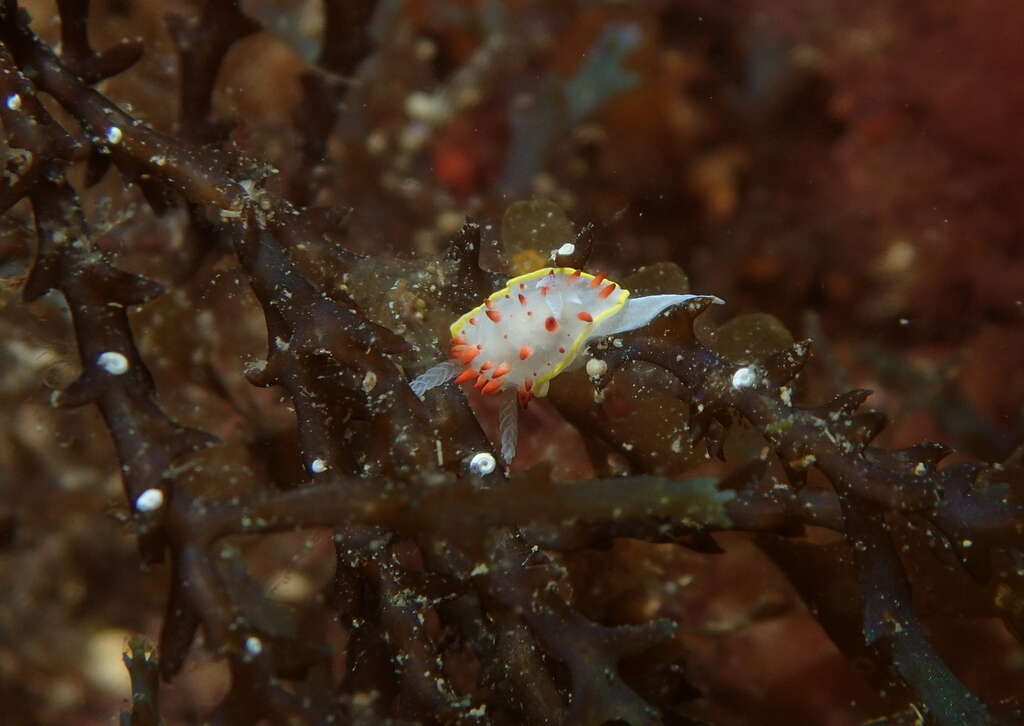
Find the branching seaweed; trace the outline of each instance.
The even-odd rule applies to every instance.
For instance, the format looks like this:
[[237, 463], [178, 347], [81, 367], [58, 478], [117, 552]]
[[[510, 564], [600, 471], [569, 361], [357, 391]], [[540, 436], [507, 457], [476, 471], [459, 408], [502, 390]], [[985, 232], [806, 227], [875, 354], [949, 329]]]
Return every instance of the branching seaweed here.
[[[139, 40], [96, 52], [87, 40], [87, 0], [61, 0], [62, 55], [38, 38], [15, 0], [6, 0], [0, 18], [0, 115], [10, 150], [0, 198], [4, 211], [28, 199], [39, 245], [23, 291], [27, 302], [57, 290], [69, 308], [83, 372], [53, 404], [98, 407], [114, 442], [144, 561], [169, 560], [170, 581], [159, 647], [159, 674], [167, 681], [179, 674], [202, 627], [205, 647], [230, 663], [230, 688], [211, 718], [216, 723], [472, 723], [629, 724], [696, 723], [682, 657], [661, 654], [685, 624], [661, 617], [640, 622], [601, 622], [574, 591], [563, 558], [628, 539], [715, 552], [714, 532], [748, 531], [776, 544], [816, 526], [843, 534], [858, 588], [859, 639], [848, 638], [850, 613], [821, 607], [819, 618], [841, 648], [899, 679], [909, 698], [936, 724], [1021, 723], [1020, 714], [973, 695], [943, 660], [924, 627], [895, 539], [913, 531], [927, 537], [940, 558], [952, 554], [977, 585], [1003, 595], [979, 600], [1019, 638], [1024, 631], [1024, 570], [991, 563], [1024, 560], [1024, 469], [1019, 462], [939, 464], [950, 450], [930, 441], [896, 451], [871, 445], [887, 421], [880, 412], [861, 408], [869, 392], [855, 389], [813, 409], [792, 404], [793, 382], [812, 354], [808, 340], [740, 364], [718, 352], [694, 329], [711, 300], [695, 299], [634, 334], [597, 341], [586, 354], [599, 365], [566, 377], [564, 395], [552, 395], [563, 416], [584, 433], [596, 472], [608, 472], [608, 452], [621, 454], [627, 474], [559, 483], [546, 466], [493, 475], [467, 465], [475, 454], [495, 454], [465, 399], [450, 385], [419, 401], [407, 383], [434, 354], [407, 342], [358, 295], [311, 272], [310, 260], [325, 255], [341, 277], [369, 263], [391, 271], [385, 258], [364, 258], [326, 238], [324, 228], [344, 226], [345, 212], [311, 208], [315, 190], [308, 179], [285, 185], [291, 200], [273, 193], [273, 169], [223, 145], [228, 128], [211, 111], [218, 70], [231, 45], [259, 28], [232, 2], [206, 1], [197, 21], [169, 19], [183, 72], [178, 133], [159, 133], [92, 86], [133, 66], [144, 50]], [[225, 495], [212, 461], [218, 437], [178, 423], [165, 411], [130, 324], [132, 311], [164, 293], [162, 285], [121, 269], [97, 244], [68, 171], [86, 161], [91, 184], [111, 166], [125, 183], [137, 184], [156, 214], [181, 207], [209, 249], [230, 250], [264, 316], [268, 353], [245, 370], [252, 385], [279, 388], [293, 409], [300, 471], [283, 488], [252, 480], [242, 492]], [[231, 543], [296, 530], [330, 531], [337, 567], [313, 614], [278, 614], [288, 627], [272, 625], [264, 601], [246, 590], [247, 574]], [[328, 47], [303, 79], [305, 99], [316, 100], [296, 170], [311, 176], [353, 73], [374, 48], [368, 30], [374, 3], [327, 2]], [[596, 415], [593, 396], [650, 373], [653, 365], [678, 381], [678, 392], [663, 397], [673, 418], [674, 464], [653, 465]], [[397, 282], [452, 313], [493, 290], [500, 277], [481, 265], [481, 228], [470, 221], [456, 233], [444, 257], [421, 265]], [[722, 453], [727, 434], [742, 423], [763, 439], [761, 454], [724, 479], [682, 475], [693, 452]], [[135, 644], [127, 660], [137, 695], [122, 724], [159, 722], [155, 656]], [[558, 263], [585, 265], [596, 236], [588, 226]], [[328, 620], [340, 623], [346, 635], [342, 655], [323, 646]], [[81, 127], [69, 131], [39, 99], [47, 95]], [[443, 320], [421, 319], [434, 345]], [[819, 473], [829, 486], [807, 483]]]

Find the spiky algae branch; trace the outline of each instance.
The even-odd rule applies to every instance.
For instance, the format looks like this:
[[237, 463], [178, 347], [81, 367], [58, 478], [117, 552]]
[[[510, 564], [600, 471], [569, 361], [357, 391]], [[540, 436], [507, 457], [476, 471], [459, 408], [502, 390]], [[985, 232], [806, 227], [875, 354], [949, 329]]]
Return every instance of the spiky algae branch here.
[[[372, 324], [354, 301], [327, 294], [303, 276], [290, 252], [317, 239], [311, 214], [265, 192], [256, 163], [156, 133], [85, 85], [97, 63], [72, 18], [86, 9], [81, 1], [59, 3], [69, 32], [63, 61], [32, 35], [8, 0], [1, 29], [6, 129], [12, 147], [32, 151], [24, 173], [3, 190], [6, 203], [28, 195], [36, 206], [40, 246], [27, 288], [30, 295], [54, 288], [65, 291], [74, 319], [85, 374], [61, 399], [100, 405], [117, 446], [131, 503], [158, 486], [166, 497], [146, 496], [140, 532], [160, 531], [151, 552], [171, 552], [171, 586], [161, 641], [161, 671], [166, 678], [179, 670], [201, 624], [209, 647], [229, 659], [232, 687], [214, 717], [221, 722], [349, 722], [360, 716], [354, 695], [372, 688], [385, 695], [361, 717], [373, 723], [407, 713], [454, 723], [658, 721], [651, 694], [627, 685], [618, 662], [670, 637], [673, 629], [665, 620], [633, 627], [602, 626], [586, 618], [556, 590], [565, 573], [542, 553], [606, 546], [614, 536], [686, 544], [685, 536], [723, 529], [778, 531], [791, 520], [843, 530], [854, 546], [862, 581], [865, 632], [941, 724], [996, 721], [948, 670], [923, 635], [882, 512], [922, 516], [975, 553], [1020, 546], [1021, 498], [982, 480], [989, 471], [977, 465], [936, 468], [942, 452], [928, 446], [889, 452], [868, 445], [882, 423], [878, 415], [858, 411], [864, 395], [854, 391], [819, 409], [796, 409], [778, 391], [802, 366], [809, 349], [801, 345], [761, 364], [734, 365], [694, 341], [691, 322], [713, 300], [676, 295], [670, 318], [602, 350], [600, 337], [644, 327], [667, 306], [652, 302], [649, 318], [631, 297], [614, 312], [625, 291], [576, 272], [587, 260], [558, 261], [551, 285], [540, 284], [551, 268], [533, 280], [532, 296], [558, 287], [563, 300], [520, 302], [511, 289], [478, 310], [490, 332], [486, 341], [455, 332], [453, 346], [508, 346], [487, 372], [469, 347], [453, 351], [490, 383], [539, 379], [589, 343], [611, 373], [628, 361], [647, 360], [670, 370], [685, 384], [694, 404], [690, 432], [704, 441], [736, 411], [756, 426], [791, 471], [815, 465], [831, 479], [835, 491], [815, 494], [794, 484], [763, 486], [756, 466], [718, 488], [709, 480], [676, 481], [644, 476], [599, 479], [561, 486], [542, 470], [490, 485], [431, 452], [435, 426], [448, 426], [461, 445], [480, 442], [461, 395], [440, 399], [451, 413], [447, 422], [417, 401], [392, 357], [402, 347], [396, 336]], [[250, 372], [254, 383], [282, 386], [296, 406], [298, 438], [307, 473], [292, 492], [267, 491], [219, 500], [196, 493], [221, 491], [216, 474], [196, 467], [186, 488], [171, 464], [209, 438], [177, 427], [155, 404], [154, 387], [133, 344], [124, 305], [139, 305], [160, 291], [153, 283], [118, 272], [93, 248], [62, 167], [84, 154], [35, 102], [35, 90], [44, 90], [82, 123], [90, 153], [104, 155], [126, 178], [144, 180], [150, 202], [186, 204], [195, 223], [231, 244], [266, 315], [269, 350], [264, 368]], [[296, 675], [317, 661], [301, 639], [264, 630], [250, 601], [228, 588], [217, 543], [226, 536], [332, 526], [339, 565], [332, 583], [331, 612], [349, 626], [351, 660], [339, 693]], [[452, 640], [436, 641], [425, 624], [442, 620], [472, 649], [483, 674], [467, 695], [453, 686], [441, 664]], [[386, 475], [366, 476], [337, 432], [336, 406], [363, 418], [372, 433], [366, 440]], [[550, 319], [580, 332], [551, 359], [539, 351]], [[512, 322], [547, 309], [543, 329], [527, 328], [531, 339], [504, 339], [505, 304]], [[461, 282], [497, 287], [476, 260], [457, 254]], [[194, 56], [205, 78], [213, 78], [229, 40]], [[203, 83], [193, 102], [206, 122], [210, 84]], [[227, 13], [208, 15], [226, 39], [234, 38]], [[466, 251], [480, 251], [472, 226], [455, 241]], [[511, 379], [514, 366], [540, 363], [545, 372]]]

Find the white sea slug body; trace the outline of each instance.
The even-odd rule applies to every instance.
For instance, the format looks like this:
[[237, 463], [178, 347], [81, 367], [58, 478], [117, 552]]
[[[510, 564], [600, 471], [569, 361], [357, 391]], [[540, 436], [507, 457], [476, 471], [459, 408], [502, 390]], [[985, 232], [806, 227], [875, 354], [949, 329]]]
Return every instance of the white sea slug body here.
[[545, 396], [551, 379], [571, 366], [589, 339], [627, 331], [644, 326], [667, 308], [703, 295], [657, 295], [631, 299], [628, 291], [601, 275], [594, 275], [570, 268], [544, 268], [509, 280], [506, 287], [492, 294], [478, 307], [466, 313], [451, 325], [451, 359], [430, 369], [410, 383], [413, 389], [421, 398], [427, 390], [454, 378], [457, 383], [471, 382], [486, 395], [507, 394], [499, 416], [503, 457], [507, 462], [514, 458], [517, 432], [516, 405], [525, 406], [532, 398]]

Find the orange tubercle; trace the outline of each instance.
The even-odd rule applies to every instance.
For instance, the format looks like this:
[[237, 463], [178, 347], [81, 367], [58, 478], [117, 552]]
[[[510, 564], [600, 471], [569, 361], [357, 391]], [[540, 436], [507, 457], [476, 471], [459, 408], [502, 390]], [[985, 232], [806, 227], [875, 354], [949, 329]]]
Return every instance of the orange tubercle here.
[[606, 298], [610, 296], [612, 292], [616, 289], [617, 285], [614, 283], [610, 283], [598, 293], [598, 298]]
[[593, 317], [589, 312], [583, 311], [577, 314], [578, 319], [588, 323], [593, 322]]
[[460, 384], [465, 382], [479, 375], [479, 371], [471, 368], [467, 368], [455, 378], [455, 383]]
[[531, 356], [533, 352], [533, 348], [530, 346], [522, 346], [519, 351], [519, 356], [520, 360], [526, 360]]
[[511, 371], [511, 367], [506, 363], [502, 362], [494, 371], [492, 374], [492, 378], [495, 379], [499, 378], [505, 375]]
[[502, 388], [503, 384], [502, 380], [492, 380], [482, 387], [482, 394], [490, 394], [495, 393]]
[[494, 323], [500, 323], [502, 319], [502, 314], [495, 310], [487, 310], [486, 313], [487, 317]]

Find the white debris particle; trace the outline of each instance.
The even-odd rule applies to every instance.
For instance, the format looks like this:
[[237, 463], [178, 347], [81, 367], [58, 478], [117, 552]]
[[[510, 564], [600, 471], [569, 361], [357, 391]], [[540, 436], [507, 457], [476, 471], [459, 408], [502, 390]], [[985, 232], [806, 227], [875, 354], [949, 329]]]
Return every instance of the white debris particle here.
[[257, 360], [253, 360], [247, 361], [244, 365], [244, 370], [247, 375], [254, 375], [263, 371], [267, 368], [268, 362], [262, 358]]
[[405, 109], [408, 116], [413, 119], [433, 124], [437, 124], [444, 120], [449, 112], [443, 99], [432, 94], [421, 92], [414, 92], [406, 98]]
[[120, 128], [116, 126], [110, 126], [106, 132], [106, 140], [111, 144], [117, 144], [122, 140], [123, 134]]
[[[425, 123], [419, 122], [412, 122], [404, 127], [399, 135], [399, 143], [406, 151], [416, 151], [423, 147], [429, 139], [431, 132], [431, 127]], [[402, 187], [406, 193], [411, 195], [419, 192], [419, 184], [406, 184]], [[411, 182], [414, 180], [407, 180]]]
[[135, 507], [138, 512], [149, 513], [158, 510], [163, 506], [164, 500], [164, 494], [160, 488], [149, 488], [142, 492], [135, 500]]
[[969, 539], [966, 539], [962, 540], [961, 544], [964, 549], [969, 548], [973, 546], [973, 541]]
[[6, 106], [11, 110], [16, 110], [20, 109], [22, 101], [20, 96], [16, 93], [7, 97], [6, 102]]
[[377, 700], [380, 695], [379, 691], [373, 690], [369, 691], [366, 691], [354, 693], [351, 698], [351, 701], [354, 706], [361, 708], [368, 708]]
[[750, 367], [740, 367], [734, 374], [732, 378], [732, 387], [738, 390], [751, 387], [757, 382], [757, 373]]
[[366, 139], [365, 146], [368, 152], [374, 155], [378, 155], [387, 150], [388, 144], [388, 138], [386, 134], [379, 130], [375, 130], [368, 135]]
[[469, 463], [469, 468], [471, 473], [477, 476], [485, 476], [494, 472], [496, 468], [496, 460], [492, 454], [485, 452], [479, 452], [472, 457]]
[[309, 465], [310, 471], [314, 474], [319, 474], [324, 472], [327, 470], [328, 466], [326, 461], [320, 458], [315, 458]]
[[249, 654], [254, 656], [259, 655], [262, 651], [263, 645], [261, 639], [256, 636], [249, 636], [245, 642], [245, 649]]
[[789, 463], [795, 468], [800, 469], [806, 469], [813, 465], [816, 461], [816, 456], [813, 454], [808, 454]]
[[926, 468], [923, 462], [918, 462], [914, 468], [913, 473], [919, 476], [926, 474]]
[[472, 571], [470, 572], [470, 576], [473, 577], [486, 574], [489, 572], [489, 566], [485, 563], [481, 562], [476, 564]]
[[435, 226], [438, 232], [445, 234], [452, 234], [462, 227], [466, 220], [465, 215], [459, 212], [452, 210], [446, 210], [438, 214], [435, 220]]
[[589, 376], [594, 379], [599, 378], [605, 374], [608, 368], [607, 363], [602, 360], [595, 358], [591, 358], [586, 365], [586, 371]]
[[565, 256], [572, 255], [575, 251], [575, 244], [567, 242], [557, 249], [557, 255], [561, 256]]
[[434, 41], [428, 38], [422, 38], [417, 40], [414, 46], [414, 53], [417, 60], [423, 62], [431, 61], [437, 55], [437, 47]]
[[469, 710], [467, 714], [469, 717], [478, 718], [484, 718], [487, 709], [486, 704], [482, 704], [479, 706]]
[[362, 381], [362, 387], [365, 393], [370, 393], [376, 385], [378, 379], [376, 373], [371, 370], [366, 373]]
[[129, 367], [129, 363], [126, 357], [122, 354], [118, 352], [109, 351], [101, 354], [97, 359], [97, 364], [107, 372], [112, 375], [121, 375], [128, 371]]

